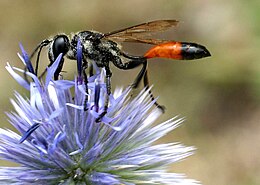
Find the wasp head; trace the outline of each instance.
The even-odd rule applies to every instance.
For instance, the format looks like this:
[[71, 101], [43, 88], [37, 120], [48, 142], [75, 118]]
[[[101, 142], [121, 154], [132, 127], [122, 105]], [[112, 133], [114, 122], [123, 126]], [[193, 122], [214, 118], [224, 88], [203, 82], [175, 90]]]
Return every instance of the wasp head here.
[[53, 40], [49, 49], [49, 58], [51, 62], [51, 64], [53, 63], [60, 53], [63, 53], [63, 56], [66, 55], [69, 50], [70, 46], [69, 38], [65, 35], [59, 35], [55, 36]]

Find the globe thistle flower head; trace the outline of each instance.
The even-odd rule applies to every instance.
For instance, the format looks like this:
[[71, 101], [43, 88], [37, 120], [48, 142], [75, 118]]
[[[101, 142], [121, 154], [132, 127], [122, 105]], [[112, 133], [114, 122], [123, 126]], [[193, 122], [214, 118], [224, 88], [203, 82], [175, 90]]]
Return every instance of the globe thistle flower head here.
[[[26, 71], [7, 64], [6, 68], [16, 81], [30, 92], [30, 98], [24, 97], [15, 91], [15, 99], [10, 100], [14, 107], [15, 111], [7, 114], [12, 125], [17, 129], [18, 133], [12, 131], [8, 129], [0, 129], [0, 158], [17, 163], [20, 167], [0, 167], [0, 184], [77, 184], [112, 185], [156, 184], [187, 185], [197, 184], [196, 180], [185, 179], [185, 175], [166, 172], [168, 165], [181, 160], [192, 154], [194, 148], [175, 143], [153, 145], [153, 143], [180, 125], [183, 119], [177, 117], [156, 126], [152, 125], [161, 113], [154, 106], [149, 97], [149, 89], [141, 91], [136, 97], [131, 97], [131, 87], [124, 90], [117, 88], [109, 98], [109, 107], [106, 115], [99, 122], [95, 121], [103, 111], [106, 97], [106, 84], [104, 80], [104, 71], [100, 69], [93, 63], [96, 73], [88, 79], [88, 83], [84, 84], [84, 76], [82, 72], [82, 49], [79, 41], [77, 49], [77, 56], [78, 74], [74, 81], [61, 79], [54, 81], [53, 76], [62, 58], [62, 53], [51, 66], [47, 68], [45, 80], [38, 78], [35, 74], [29, 58], [21, 45], [22, 55], [18, 55], [26, 67]], [[33, 78], [28, 84], [28, 78]]]

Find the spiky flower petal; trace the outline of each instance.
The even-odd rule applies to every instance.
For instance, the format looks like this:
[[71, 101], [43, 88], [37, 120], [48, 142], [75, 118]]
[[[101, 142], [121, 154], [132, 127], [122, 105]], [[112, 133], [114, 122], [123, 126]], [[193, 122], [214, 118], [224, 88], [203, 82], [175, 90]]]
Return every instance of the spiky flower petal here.
[[[15, 112], [8, 113], [10, 123], [16, 128], [19, 134], [7, 129], [0, 129], [0, 158], [17, 163], [21, 167], [0, 167], [0, 184], [77, 184], [112, 185], [123, 184], [127, 185], [142, 184], [165, 184], [178, 185], [183, 184], [187, 185], [198, 184], [193, 180], [186, 179], [183, 175], [166, 172], [167, 166], [191, 155], [194, 148], [175, 143], [152, 145], [157, 140], [179, 126], [183, 119], [177, 117], [156, 126], [152, 125], [161, 113], [153, 106], [154, 102], [151, 102], [147, 91], [143, 91], [134, 98], [130, 96], [131, 89], [116, 89], [114, 94], [109, 97], [110, 103], [107, 114], [103, 117], [101, 122], [95, 122], [99, 115], [103, 111], [106, 93], [106, 86], [103, 73], [97, 70], [96, 74], [88, 79], [88, 91], [85, 90], [85, 85], [81, 83], [83, 79], [79, 74], [75, 81], [63, 80], [54, 81], [52, 78], [62, 56], [62, 53], [47, 71], [46, 79], [43, 81], [33, 74], [33, 69], [28, 58], [23, 50], [22, 60], [27, 67], [25, 71], [11, 66], [8, 64], [6, 68], [16, 80], [20, 84], [30, 91], [30, 97], [26, 98], [15, 92], [15, 100], [10, 100], [14, 107]], [[84, 110], [83, 103], [87, 95], [88, 99], [87, 104], [88, 110]], [[27, 79], [22, 78], [26, 75], [34, 80], [29, 84]], [[78, 55], [78, 61], [82, 56]]]

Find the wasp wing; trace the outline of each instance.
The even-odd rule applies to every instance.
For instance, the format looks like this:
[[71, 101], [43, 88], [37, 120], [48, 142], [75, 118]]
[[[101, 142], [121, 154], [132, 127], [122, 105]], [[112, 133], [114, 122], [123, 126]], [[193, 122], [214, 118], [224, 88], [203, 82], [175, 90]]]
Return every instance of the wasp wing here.
[[144, 23], [126, 28], [111, 32], [104, 34], [104, 37], [118, 42], [135, 42], [153, 44], [158, 44], [166, 42], [167, 41], [163, 40], [148, 38], [144, 38], [147, 37], [154, 33], [159, 32], [165, 31], [166, 30], [177, 25], [179, 21], [175, 20], [155, 20], [157, 21], [153, 21], [145, 23]]

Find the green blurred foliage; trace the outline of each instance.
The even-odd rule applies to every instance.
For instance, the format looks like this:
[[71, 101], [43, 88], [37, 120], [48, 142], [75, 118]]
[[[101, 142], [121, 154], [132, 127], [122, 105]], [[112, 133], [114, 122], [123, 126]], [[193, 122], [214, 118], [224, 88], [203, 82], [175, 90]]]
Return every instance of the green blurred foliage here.
[[[259, 105], [260, 97], [260, 19], [260, 0], [245, 1], [241, 0], [234, 1], [214, 0], [210, 1], [202, 0], [192, 1], [170, 0], [143, 0], [121, 1], [117, 0], [103, 1], [78, 0], [36, 1], [22, 0], [18, 1], [2, 0], [0, 4], [0, 46], [1, 102], [0, 113], [1, 127], [10, 127], [4, 112], [13, 110], [9, 101], [13, 96], [14, 89], [28, 97], [28, 92], [24, 91], [10, 76], [5, 69], [6, 61], [16, 66], [22, 66], [16, 54], [19, 50], [18, 43], [22, 42], [25, 48], [29, 53], [42, 40], [58, 33], [63, 32], [68, 33], [83, 30], [96, 30], [102, 32], [107, 32], [140, 23], [158, 19], [175, 19], [180, 20], [179, 26], [157, 37], [173, 40], [195, 42], [205, 45], [212, 52], [212, 57], [196, 61], [182, 62], [177, 61], [152, 59], [149, 64], [150, 83], [154, 85], [153, 91], [156, 96], [160, 96], [159, 102], [167, 107], [167, 113], [158, 121], [162, 121], [177, 115], [186, 116], [186, 121], [183, 126], [171, 134], [165, 137], [165, 141], [182, 141], [188, 145], [194, 145], [199, 149], [195, 155], [182, 163], [173, 166], [172, 171], [185, 173], [191, 178], [201, 180], [203, 184], [220, 185], [253, 185], [260, 184], [260, 146], [259, 142], [260, 136], [260, 109]], [[113, 74], [113, 86], [128, 86], [132, 81], [139, 70], [121, 71], [112, 66]], [[150, 46], [134, 44], [123, 44], [124, 50], [132, 54], [142, 55]], [[76, 68], [74, 61], [66, 62], [64, 77], [72, 79]], [[45, 51], [41, 59], [42, 70], [48, 63]]]

